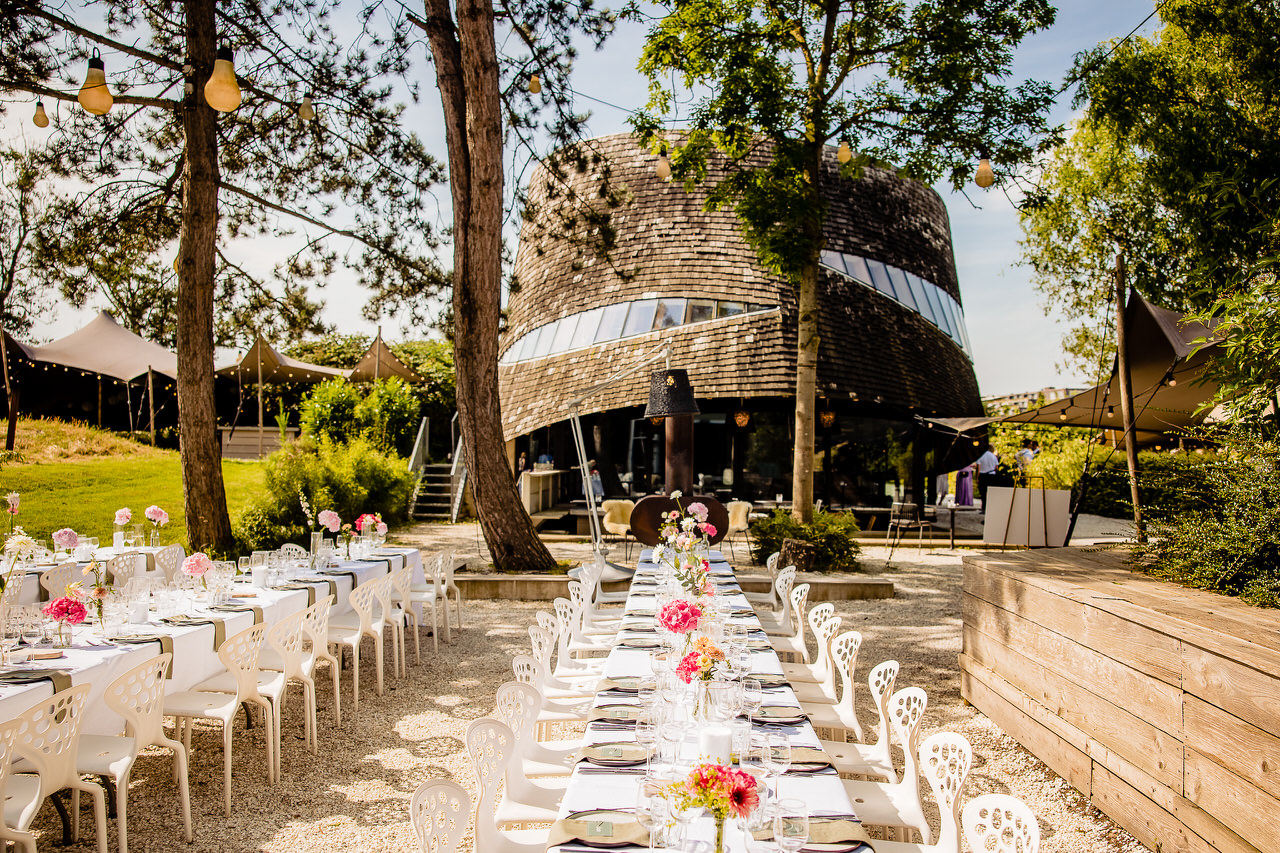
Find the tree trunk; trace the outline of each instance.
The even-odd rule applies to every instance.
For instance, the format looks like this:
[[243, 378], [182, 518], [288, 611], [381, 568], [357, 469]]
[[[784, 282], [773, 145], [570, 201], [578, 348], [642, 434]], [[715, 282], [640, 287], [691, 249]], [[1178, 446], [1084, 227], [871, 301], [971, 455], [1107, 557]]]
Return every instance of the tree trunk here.
[[814, 148], [806, 171], [811, 193], [814, 197], [813, 212], [806, 223], [804, 238], [811, 251], [799, 273], [795, 417], [793, 458], [792, 517], [800, 523], [811, 523], [813, 516], [813, 464], [815, 448], [815, 403], [819, 346], [818, 314], [817, 297], [820, 255], [822, 247], [822, 218], [819, 184], [821, 169], [821, 146]]
[[183, 177], [183, 207], [180, 237], [177, 309], [178, 403], [181, 459], [188, 540], [193, 549], [212, 548], [228, 551], [233, 543], [221, 467], [221, 456], [216, 429], [213, 344], [214, 276], [219, 175], [215, 112], [200, 96], [215, 61], [217, 44], [214, 0], [187, 0], [187, 54], [195, 69], [195, 95], [189, 96], [183, 108], [183, 127], [187, 144]]
[[499, 84], [492, 5], [474, 0], [459, 0], [456, 30], [448, 0], [425, 0], [426, 25], [444, 111], [454, 214], [454, 257], [453, 292], [456, 392], [463, 447], [477, 514], [496, 567], [516, 571], [549, 571], [556, 563], [539, 538], [521, 503], [505, 453], [498, 390], [497, 357], [501, 285], [503, 156]]

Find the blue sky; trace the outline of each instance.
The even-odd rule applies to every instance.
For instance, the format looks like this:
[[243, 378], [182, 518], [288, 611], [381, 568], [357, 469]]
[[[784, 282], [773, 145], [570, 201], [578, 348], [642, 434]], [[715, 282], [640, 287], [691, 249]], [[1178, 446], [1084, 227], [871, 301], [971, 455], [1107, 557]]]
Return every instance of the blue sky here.
[[[939, 185], [950, 214], [958, 273], [977, 376], [983, 395], [1026, 391], [1057, 384], [1087, 384], [1091, 379], [1059, 372], [1061, 328], [1043, 309], [1025, 268], [1019, 266], [1017, 214], [1003, 193], [969, 188], [968, 198]], [[1018, 51], [1014, 79], [1034, 78], [1059, 83], [1064, 80], [1075, 54], [1106, 40], [1123, 37], [1151, 13], [1153, 0], [1061, 0], [1056, 26], [1025, 41]], [[574, 87], [579, 93], [633, 109], [644, 105], [647, 85], [634, 66], [646, 33], [643, 25], [623, 24], [601, 53], [585, 49], [575, 69]], [[406, 121], [422, 136], [429, 150], [446, 154], [433, 73], [423, 50], [418, 67], [423, 99], [406, 113]], [[373, 324], [355, 319], [368, 293], [341, 274], [320, 294], [326, 301], [325, 319], [343, 332], [372, 331]], [[628, 130], [626, 112], [583, 98], [578, 108], [592, 110], [589, 132], [596, 136]], [[241, 263], [265, 271], [280, 254], [280, 246], [257, 240], [253, 245], [237, 244]], [[92, 315], [63, 308], [54, 320], [36, 329], [36, 336], [47, 339], [69, 333]], [[37, 135], [20, 106], [6, 115], [0, 135], [11, 139], [20, 135], [33, 142]], [[1057, 123], [1070, 120], [1070, 91], [1062, 94], [1052, 116]], [[422, 332], [401, 329], [394, 317], [384, 320], [384, 334], [393, 339]], [[448, 206], [448, 190], [443, 186], [437, 193], [437, 204]], [[1156, 22], [1153, 18], [1142, 31], [1150, 32]]]

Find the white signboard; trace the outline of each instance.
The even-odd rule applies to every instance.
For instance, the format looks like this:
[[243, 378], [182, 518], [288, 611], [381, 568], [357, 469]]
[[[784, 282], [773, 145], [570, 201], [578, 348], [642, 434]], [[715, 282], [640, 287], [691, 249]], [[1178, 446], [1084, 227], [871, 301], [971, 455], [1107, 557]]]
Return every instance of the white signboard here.
[[1034, 547], [1065, 546], [1070, 514], [1070, 491], [1000, 487], [992, 487], [987, 490], [986, 504], [983, 508], [984, 516], [983, 540], [987, 543]]

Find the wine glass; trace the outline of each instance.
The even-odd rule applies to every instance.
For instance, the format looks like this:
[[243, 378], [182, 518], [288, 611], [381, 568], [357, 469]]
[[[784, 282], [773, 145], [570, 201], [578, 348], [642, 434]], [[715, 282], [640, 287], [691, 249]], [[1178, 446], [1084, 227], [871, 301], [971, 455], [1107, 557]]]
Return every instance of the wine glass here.
[[1, 662], [6, 668], [12, 665], [12, 653], [19, 643], [21, 636], [21, 617], [16, 614], [8, 614], [0, 627], [0, 651], [2, 651], [2, 658]]
[[805, 804], [802, 800], [788, 799], [779, 801], [774, 818], [774, 841], [784, 853], [795, 853], [807, 843], [809, 836], [809, 818]]
[[753, 716], [761, 708], [763, 701], [763, 687], [761, 682], [754, 678], [743, 679], [741, 696], [742, 702], [742, 709], [746, 714], [749, 720], [753, 720]]
[[780, 792], [781, 777], [791, 766], [791, 746], [789, 738], [785, 735], [775, 734], [766, 734], [762, 755], [762, 764], [767, 771], [775, 777], [775, 791]]
[[653, 752], [659, 740], [658, 726], [650, 711], [643, 711], [638, 714], [635, 726], [635, 734], [636, 742], [646, 750], [646, 775], [649, 771]]
[[635, 814], [637, 823], [648, 832], [648, 849], [653, 852], [655, 830], [665, 825], [668, 813], [668, 804], [666, 799], [659, 791], [656, 786], [651, 787], [647, 777], [637, 788]]

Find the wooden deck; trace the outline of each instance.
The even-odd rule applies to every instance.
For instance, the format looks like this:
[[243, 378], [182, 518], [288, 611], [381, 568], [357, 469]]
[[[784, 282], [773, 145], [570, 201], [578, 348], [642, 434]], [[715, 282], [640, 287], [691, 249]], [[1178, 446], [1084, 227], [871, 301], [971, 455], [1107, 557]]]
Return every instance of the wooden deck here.
[[1280, 845], [1280, 612], [1249, 607], [1229, 598], [1152, 580], [1124, 566], [1125, 552], [1070, 548], [972, 556], [965, 558], [963, 609], [962, 693], [971, 702], [1148, 847], [1163, 851], [1257, 853]]

